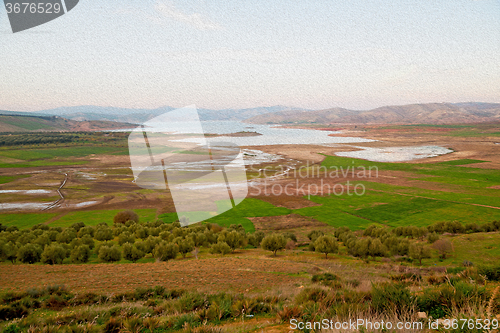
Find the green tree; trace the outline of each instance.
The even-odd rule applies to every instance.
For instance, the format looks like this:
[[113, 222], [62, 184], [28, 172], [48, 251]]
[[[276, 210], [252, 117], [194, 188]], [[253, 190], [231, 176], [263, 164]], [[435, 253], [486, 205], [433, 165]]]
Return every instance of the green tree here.
[[72, 263], [81, 264], [79, 263], [84, 263], [88, 262], [91, 254], [91, 250], [89, 246], [84, 244], [74, 247], [70, 254], [70, 258]]
[[132, 245], [135, 241], [135, 236], [129, 232], [127, 231], [125, 231], [118, 236], [118, 241], [119, 245], [122, 245], [126, 243], [131, 243]]
[[179, 247], [175, 244], [170, 242], [168, 243], [163, 241], [157, 245], [156, 246], [153, 251], [153, 255], [157, 260], [162, 261], [167, 261], [176, 258], [179, 251]]
[[173, 241], [176, 243], [179, 249], [179, 251], [183, 257], [184, 258], [186, 257], [187, 253], [188, 253], [194, 250], [194, 242], [189, 238], [181, 239], [180, 237]]
[[40, 261], [42, 252], [42, 250], [40, 246], [29, 243], [24, 245], [23, 245], [18, 249], [17, 258], [20, 262], [32, 264]]
[[125, 243], [122, 247], [123, 255], [124, 258], [135, 263], [138, 260], [144, 257], [145, 253], [137, 248], [135, 245], [129, 243]]
[[233, 253], [235, 249], [240, 247], [244, 245], [245, 241], [245, 236], [243, 235], [239, 232], [235, 230], [229, 232], [229, 231], [225, 230], [219, 234], [218, 241], [219, 242], [225, 242], [231, 249]]
[[77, 237], [77, 232], [72, 228], [66, 228], [63, 232], [58, 235], [56, 239], [58, 241], [56, 242], [68, 244], [74, 239]]
[[113, 262], [120, 261], [121, 259], [121, 252], [118, 246], [116, 245], [111, 246], [107, 245], [106, 245], [99, 247], [98, 258], [103, 262]]
[[64, 247], [60, 244], [55, 243], [50, 245], [46, 246], [42, 253], [41, 257], [41, 261], [46, 264], [54, 265], [55, 264], [62, 264], [63, 261], [66, 257], [66, 251]]
[[319, 236], [314, 243], [315, 247], [315, 251], [321, 253], [325, 254], [325, 259], [327, 259], [328, 254], [331, 253], [338, 253], [338, 247], [339, 249], [337, 242], [334, 237], [327, 235], [323, 236]]
[[319, 230], [313, 230], [307, 234], [307, 236], [313, 243], [319, 236], [323, 236], [324, 234], [325, 233]]
[[422, 259], [426, 259], [431, 258], [431, 253], [429, 248], [425, 246], [421, 243], [415, 243], [410, 245], [409, 252], [409, 257], [414, 260], [418, 260], [420, 266], [422, 263]]
[[17, 259], [17, 255], [18, 249], [16, 245], [12, 242], [8, 242], [10, 243], [5, 244], [3, 248], [3, 257], [7, 260], [14, 264]]
[[95, 233], [94, 238], [99, 241], [107, 241], [113, 239], [113, 233], [111, 229], [106, 225], [105, 227], [97, 227]]
[[261, 247], [265, 250], [268, 250], [273, 252], [275, 257], [277, 252], [277, 251], [282, 250], [285, 248], [286, 244], [286, 239], [283, 235], [279, 234], [272, 234], [265, 237], [264, 238], [261, 243]]
[[231, 251], [231, 247], [230, 249], [229, 245], [225, 242], [222, 241], [212, 245], [209, 251], [213, 254], [220, 254], [224, 255], [230, 253]]

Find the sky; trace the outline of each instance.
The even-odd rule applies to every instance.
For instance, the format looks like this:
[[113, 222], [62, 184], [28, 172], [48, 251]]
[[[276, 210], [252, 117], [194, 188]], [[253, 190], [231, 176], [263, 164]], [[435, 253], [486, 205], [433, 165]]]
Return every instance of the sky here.
[[282, 105], [313, 109], [340, 107], [355, 109], [368, 109], [385, 105], [437, 102], [500, 102], [500, 0], [308, 0], [299, 1], [147, 0], [93, 1], [82, 0], [73, 10], [53, 21], [13, 35], [4, 6], [0, 6], [0, 109], [22, 111], [40, 110], [64, 106], [90, 105], [141, 108], [153, 108], [165, 106], [181, 107], [194, 104], [199, 107], [216, 109]]

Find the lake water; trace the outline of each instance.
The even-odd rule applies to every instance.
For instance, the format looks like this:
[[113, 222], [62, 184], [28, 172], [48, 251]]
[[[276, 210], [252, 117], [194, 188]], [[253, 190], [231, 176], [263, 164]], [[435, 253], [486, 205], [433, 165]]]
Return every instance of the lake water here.
[[362, 150], [357, 151], [343, 152], [336, 153], [337, 156], [357, 158], [377, 162], [399, 162], [408, 161], [425, 158], [434, 157], [453, 152], [453, 150], [439, 146], [424, 146], [402, 147], [391, 147], [381, 148], [361, 147], [357, 146]]

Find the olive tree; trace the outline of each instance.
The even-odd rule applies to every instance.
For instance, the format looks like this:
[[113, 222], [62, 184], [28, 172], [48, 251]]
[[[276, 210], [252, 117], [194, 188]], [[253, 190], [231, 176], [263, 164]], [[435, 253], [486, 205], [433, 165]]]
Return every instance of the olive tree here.
[[327, 259], [328, 254], [331, 253], [338, 253], [338, 244], [335, 238], [331, 236], [327, 235], [323, 236], [319, 236], [314, 243], [315, 249], [316, 252], [325, 254], [325, 259]]
[[42, 248], [38, 245], [34, 245], [34, 244], [29, 243], [22, 246], [18, 249], [17, 258], [20, 262], [32, 264], [40, 261], [42, 252]]
[[410, 246], [409, 251], [409, 257], [414, 260], [418, 260], [420, 266], [422, 263], [422, 259], [426, 259], [431, 258], [431, 253], [429, 248], [420, 243], [415, 243]]
[[88, 262], [91, 254], [91, 250], [89, 246], [85, 244], [83, 244], [74, 247], [70, 254], [70, 258], [72, 263], [76, 263], [76, 264]]
[[221, 254], [223, 255], [227, 254], [231, 252], [231, 248], [229, 246], [226, 242], [219, 242], [217, 243], [212, 245], [209, 251], [213, 254]]
[[170, 242], [166, 242], [162, 241], [157, 245], [156, 246], [153, 251], [153, 255], [157, 260], [162, 261], [167, 261], [176, 258], [179, 251], [179, 247], [175, 244]]
[[41, 261], [46, 264], [54, 265], [55, 264], [62, 264], [63, 261], [66, 257], [66, 249], [60, 244], [55, 243], [50, 245], [46, 246], [42, 253], [41, 257]]
[[145, 253], [137, 248], [135, 245], [129, 243], [125, 243], [122, 247], [123, 255], [124, 258], [135, 263], [138, 260], [144, 257]]
[[278, 251], [284, 249], [286, 245], [287, 240], [286, 239], [283, 235], [279, 234], [272, 234], [265, 237], [264, 238], [261, 243], [261, 247], [265, 250], [268, 250], [273, 252], [275, 257], [277, 252]]

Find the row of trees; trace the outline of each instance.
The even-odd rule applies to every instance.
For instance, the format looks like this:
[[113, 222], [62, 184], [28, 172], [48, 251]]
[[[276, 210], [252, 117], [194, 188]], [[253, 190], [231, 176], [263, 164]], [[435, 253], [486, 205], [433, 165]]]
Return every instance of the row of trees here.
[[[176, 258], [179, 254], [184, 257], [192, 251], [196, 257], [200, 247], [207, 247], [210, 253], [225, 255], [245, 246], [261, 247], [276, 254], [286, 248], [293, 248], [297, 238], [293, 233], [286, 233], [266, 235], [260, 231], [248, 235], [241, 225], [232, 225], [226, 229], [213, 224], [195, 225], [183, 228], [179, 222], [169, 224], [159, 221], [140, 223], [137, 215], [131, 211], [125, 211], [115, 215], [113, 227], [103, 223], [93, 226], [86, 226], [83, 222], [76, 223], [67, 228], [52, 228], [46, 225], [38, 225], [26, 230], [19, 230], [15, 227], [7, 227], [0, 225], [0, 259], [13, 262], [59, 264], [67, 258], [73, 263], [86, 263], [94, 254], [101, 262], [115, 262], [124, 259], [135, 262], [146, 256], [150, 255], [159, 261], [168, 261]], [[425, 238], [444, 260], [453, 250], [453, 245], [445, 238], [441, 240], [439, 234], [451, 230], [485, 230], [494, 231], [500, 228], [499, 221], [478, 228], [464, 227], [460, 229], [455, 222], [437, 224], [424, 228], [409, 226], [392, 229], [370, 226], [360, 235], [345, 227], [335, 229], [333, 235], [325, 235], [322, 231], [314, 230], [307, 235], [310, 240], [309, 250], [324, 254], [327, 259], [329, 254], [338, 253], [339, 247], [338, 243], [342, 242], [350, 255], [361, 258], [398, 256], [407, 257], [420, 262], [431, 255], [431, 245], [426, 245], [422, 242]], [[416, 238], [420, 241], [409, 241]]]

